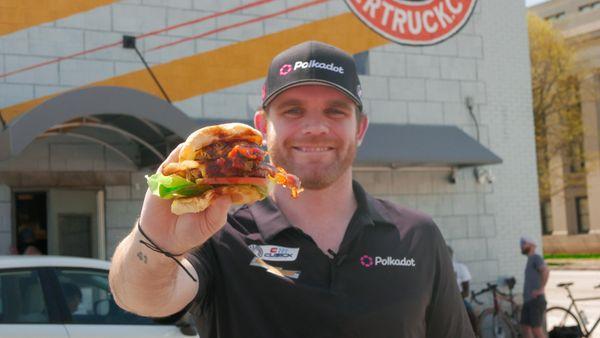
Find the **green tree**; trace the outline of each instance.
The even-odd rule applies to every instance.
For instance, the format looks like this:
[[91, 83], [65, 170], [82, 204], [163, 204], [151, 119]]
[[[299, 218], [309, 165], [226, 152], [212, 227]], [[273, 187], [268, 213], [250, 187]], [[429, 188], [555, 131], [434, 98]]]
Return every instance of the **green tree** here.
[[584, 159], [583, 146], [583, 133], [579, 95], [578, 79], [574, 63], [574, 53], [565, 40], [561, 33], [556, 30], [547, 22], [532, 13], [527, 16], [530, 48], [532, 87], [539, 188], [540, 199], [542, 202], [550, 200], [551, 196], [563, 190], [569, 186], [583, 183], [586, 175], [576, 175], [568, 174], [563, 176], [560, 184], [552, 183], [554, 173], [562, 171], [563, 166], [572, 168], [576, 171], [581, 171]]

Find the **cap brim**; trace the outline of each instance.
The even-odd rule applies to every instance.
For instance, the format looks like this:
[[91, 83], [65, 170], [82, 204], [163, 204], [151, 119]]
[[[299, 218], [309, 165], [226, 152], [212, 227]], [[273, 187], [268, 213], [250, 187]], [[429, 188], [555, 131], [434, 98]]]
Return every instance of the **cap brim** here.
[[318, 85], [329, 86], [337, 89], [347, 96], [358, 106], [360, 111], [362, 111], [362, 102], [357, 98], [349, 91], [345, 88], [335, 83], [328, 81], [324, 80], [310, 79], [304, 79], [291, 82], [283, 86], [275, 91], [265, 98], [262, 105], [263, 109], [266, 109], [266, 106], [270, 103], [280, 94], [284, 91], [291, 88], [306, 85]]

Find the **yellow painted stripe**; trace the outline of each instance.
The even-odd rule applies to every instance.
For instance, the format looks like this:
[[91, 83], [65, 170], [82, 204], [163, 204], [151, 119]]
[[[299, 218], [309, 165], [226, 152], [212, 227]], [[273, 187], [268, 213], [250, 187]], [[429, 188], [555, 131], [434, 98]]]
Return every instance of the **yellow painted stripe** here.
[[53, 21], [102, 6], [110, 4], [119, 0], [0, 0], [0, 36], [30, 27]]
[[[173, 101], [180, 101], [264, 77], [271, 59], [284, 49], [307, 40], [319, 40], [339, 47], [352, 54], [358, 53], [390, 42], [376, 34], [363, 24], [350, 12], [261, 37], [237, 43], [217, 49], [155, 66], [152, 69]], [[134, 88], [161, 97], [161, 93], [146, 70], [139, 70], [85, 86], [120, 86]], [[5, 120], [9, 121], [55, 95], [52, 95], [25, 102], [2, 109]]]

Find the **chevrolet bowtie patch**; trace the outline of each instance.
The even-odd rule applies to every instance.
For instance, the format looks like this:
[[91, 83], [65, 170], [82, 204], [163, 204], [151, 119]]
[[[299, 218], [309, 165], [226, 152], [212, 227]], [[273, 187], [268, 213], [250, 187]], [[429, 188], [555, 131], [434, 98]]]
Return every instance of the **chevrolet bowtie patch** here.
[[286, 278], [284, 277], [296, 279], [300, 276], [300, 271], [287, 270], [267, 264], [262, 258], [254, 257], [250, 263], [251, 266], [255, 266], [263, 268], [268, 272], [273, 274], [279, 277]]

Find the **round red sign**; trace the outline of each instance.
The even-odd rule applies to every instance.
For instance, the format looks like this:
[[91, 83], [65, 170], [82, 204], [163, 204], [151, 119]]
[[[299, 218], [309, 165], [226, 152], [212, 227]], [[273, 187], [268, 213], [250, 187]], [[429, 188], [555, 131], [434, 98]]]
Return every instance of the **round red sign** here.
[[352, 11], [367, 25], [376, 32], [388, 39], [401, 44], [418, 45], [430, 45], [438, 43], [448, 38], [460, 30], [468, 20], [477, 0], [345, 0]]

